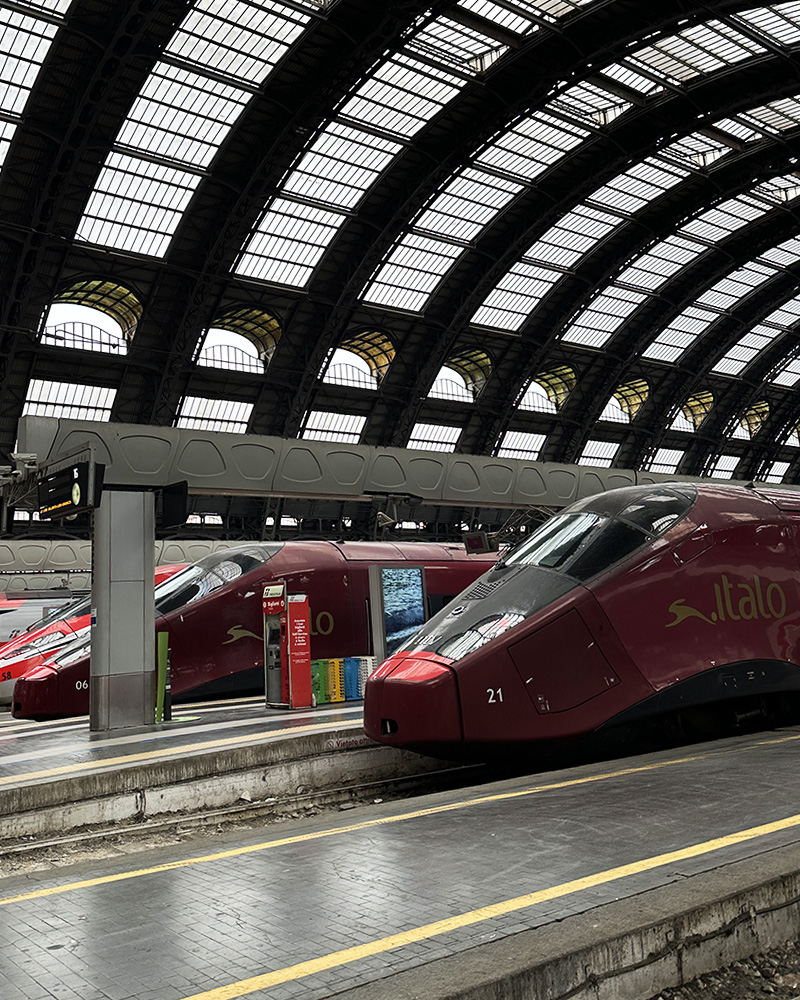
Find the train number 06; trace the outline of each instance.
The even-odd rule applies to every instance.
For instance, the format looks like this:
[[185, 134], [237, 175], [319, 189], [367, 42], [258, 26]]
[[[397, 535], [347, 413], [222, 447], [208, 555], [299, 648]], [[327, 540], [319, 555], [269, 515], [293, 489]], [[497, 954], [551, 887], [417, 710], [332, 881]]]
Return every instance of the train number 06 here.
[[501, 688], [494, 689], [490, 688], [487, 689], [488, 703], [490, 704], [503, 703], [503, 694]]

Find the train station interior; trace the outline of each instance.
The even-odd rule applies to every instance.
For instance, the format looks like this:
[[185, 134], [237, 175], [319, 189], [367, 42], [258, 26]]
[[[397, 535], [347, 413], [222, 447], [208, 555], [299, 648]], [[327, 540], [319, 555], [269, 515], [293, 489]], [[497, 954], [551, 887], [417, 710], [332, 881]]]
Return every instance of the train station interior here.
[[0, 993], [0, 1000], [680, 1000], [800, 997], [800, 854], [797, 751], [800, 726], [800, 1], [708, 0], [0, 0]]

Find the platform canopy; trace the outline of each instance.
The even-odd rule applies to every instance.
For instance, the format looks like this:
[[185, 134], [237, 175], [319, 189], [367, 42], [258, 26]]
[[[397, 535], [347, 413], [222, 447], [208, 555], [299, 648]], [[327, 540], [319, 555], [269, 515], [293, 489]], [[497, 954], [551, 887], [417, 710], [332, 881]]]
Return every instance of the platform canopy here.
[[[0, 0], [0, 453], [13, 453], [20, 416], [30, 414], [623, 468], [642, 471], [800, 482], [800, 173], [800, 1], [761, 5], [730, 0], [224, 0]], [[285, 513], [334, 523], [359, 513], [342, 501], [281, 508], [278, 500], [219, 496], [195, 501], [230, 532], [256, 533]]]

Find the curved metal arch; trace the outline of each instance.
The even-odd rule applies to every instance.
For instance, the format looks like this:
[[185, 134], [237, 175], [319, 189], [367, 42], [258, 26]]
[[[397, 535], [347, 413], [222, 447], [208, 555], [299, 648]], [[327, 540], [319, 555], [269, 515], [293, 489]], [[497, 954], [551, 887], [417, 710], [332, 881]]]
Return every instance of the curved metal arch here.
[[[769, 315], [777, 306], [794, 298], [800, 285], [800, 263], [782, 272], [744, 298], [730, 315], [722, 318], [708, 333], [713, 343], [713, 349], [701, 339], [658, 385], [643, 414], [644, 420], [641, 427], [644, 436], [655, 442], [655, 447], [662, 446], [670, 430], [665, 418], [676, 398], [685, 398], [702, 387], [713, 383], [716, 387], [714, 405], [698, 436], [690, 438], [679, 470], [686, 474], [698, 474], [713, 453], [720, 450], [726, 429], [735, 415], [736, 407], [750, 404], [763, 389], [766, 376], [787, 353], [785, 337], [779, 337], [747, 367], [742, 377], [732, 380], [712, 375], [711, 371], [716, 362], [747, 332]], [[776, 386], [768, 388], [768, 394], [773, 402], [787, 395], [786, 390]], [[644, 456], [642, 451], [634, 452], [628, 450], [624, 459], [640, 463]], [[767, 426], [775, 424], [772, 416]], [[755, 475], [751, 470], [745, 475]]]
[[[57, 287], [67, 250], [65, 240], [70, 238], [100, 168], [96, 151], [104, 148], [127, 112], [163, 41], [172, 33], [174, 19], [189, 7], [189, 0], [167, 0], [156, 7], [148, 0], [132, 0], [122, 17], [116, 5], [106, 4], [106, 10], [84, 0], [75, 0], [39, 71], [23, 120], [17, 128], [0, 175], [0, 203], [3, 215], [0, 246], [0, 447], [12, 449], [33, 358], [26, 329], [35, 329]], [[103, 272], [101, 266], [82, 269]]]
[[[497, 415], [492, 425], [487, 424], [483, 445], [498, 434], [504, 422], [512, 418], [516, 395], [533, 368], [546, 366], [549, 358], [577, 349], [558, 339], [557, 335], [582, 297], [586, 302], [599, 283], [598, 278], [621, 268], [633, 252], [652, 244], [655, 236], [663, 238], [672, 234], [681, 222], [707, 205], [707, 179], [697, 175], [668, 192], [619, 229], [589, 255], [576, 275], [565, 280], [557, 293], [552, 292], [542, 307], [522, 330], [500, 380], [487, 387], [487, 396], [496, 400], [502, 390], [508, 392], [509, 404], [496, 406]], [[661, 307], [666, 313], [672, 300], [681, 301], [690, 291], [680, 291], [681, 279], [690, 284], [710, 273], [708, 253], [664, 286], [657, 301], [644, 304], [620, 329], [616, 337], [604, 346], [602, 353], [608, 364], [596, 368], [595, 375], [583, 380], [568, 405], [573, 410], [584, 412], [587, 398], [596, 418], [599, 413], [599, 398], [607, 399], [613, 390], [615, 379], [626, 378], [626, 365], [641, 351], [643, 343], [652, 332], [653, 322], [632, 325], [637, 316], [644, 316], [646, 307], [652, 312]], [[727, 162], [714, 174], [716, 200], [734, 195], [753, 186], [753, 178], [760, 170], [773, 175], [789, 164], [793, 151], [782, 141]], [[775, 164], [776, 153], [785, 156], [786, 164]], [[722, 250], [717, 267], [725, 267], [726, 259]], [[551, 441], [547, 455], [558, 454]], [[572, 434], [578, 433], [578, 425], [571, 422]], [[794, 140], [800, 152], [799, 132]]]
[[[784, 93], [798, 93], [797, 73], [778, 59], [743, 68], [738, 92], [729, 78], [699, 83], [692, 101], [680, 94], [618, 125], [614, 131], [595, 140], [592, 150], [582, 149], [561, 161], [555, 171], [543, 177], [534, 190], [486, 232], [475, 251], [465, 257], [426, 313], [425, 324], [440, 334], [434, 343], [426, 336], [426, 365], [417, 373], [413, 396], [419, 398], [439, 363], [468, 328], [470, 318], [491, 289], [534, 240], [601, 185], [618, 176], [631, 159], [645, 159], [657, 151], [658, 145], [697, 131], [697, 103], [710, 107], [716, 100], [714, 118], [756, 106]], [[543, 363], [543, 355], [536, 352], [554, 340], [561, 312], [574, 306], [577, 295], [587, 296], [619, 266], [631, 240], [646, 245], [649, 233], [634, 221], [611, 239], [618, 248], [617, 255], [609, 253], [606, 245], [596, 253], [593, 274], [585, 261], [573, 281], [567, 281], [558, 306], [560, 291], [544, 302], [517, 334], [532, 362], [523, 371], [529, 377], [532, 367]], [[394, 425], [392, 444], [401, 445], [415, 414], [407, 413]], [[502, 418], [486, 431], [482, 444], [496, 437]], [[727, 159], [717, 167], [717, 171], [735, 169]], [[708, 197], [699, 189], [696, 204], [700, 208]], [[667, 203], [676, 201], [674, 189], [664, 196]], [[705, 182], [700, 174], [695, 185], [701, 189]], [[536, 333], [538, 323], [545, 330], [541, 336]]]
[[[375, 219], [378, 235], [353, 268], [348, 265], [344, 283], [340, 272], [332, 270], [337, 296], [314, 347], [313, 372], [331, 345], [337, 342], [358, 309], [369, 315], [370, 309], [353, 305], [373, 270], [409, 220], [460, 166], [469, 162], [474, 150], [498, 131], [498, 107], [506, 123], [546, 96], [556, 82], [567, 79], [574, 82], [593, 73], [589, 66], [600, 49], [609, 63], [626, 52], [630, 42], [644, 32], [665, 34], [679, 22], [701, 21], [709, 17], [706, 6], [660, 5], [657, 24], [647, 23], [647, 13], [625, 4], [625, 23], [614, 22], [607, 5], [601, 11], [592, 7], [562, 27], [558, 37], [534, 40], [499, 64], [496, 72], [487, 76], [479, 105], [471, 91], [463, 101], [457, 102], [418, 141], [408, 155], [415, 162], [410, 184], [398, 182], [398, 174], [391, 171], [366, 199], [360, 215]], [[441, 328], [449, 330], [452, 311], [442, 320], [427, 311], [425, 319], [425, 353], [430, 347], [431, 327], [437, 332], [436, 358], [425, 366], [425, 377], [419, 378], [415, 364], [396, 364], [384, 384], [394, 392], [404, 385], [411, 396], [423, 398], [454, 342], [438, 333]], [[294, 404], [283, 427], [273, 427], [273, 432], [293, 434], [313, 396], [314, 382], [308, 374], [294, 398]], [[389, 425], [377, 437], [388, 443], [403, 444], [416, 414], [405, 413], [401, 433]], [[346, 256], [359, 242], [352, 227], [341, 235], [338, 250]], [[330, 289], [330, 276], [319, 276], [316, 287]], [[722, 4], [720, 10], [743, 10], [748, 4]], [[440, 135], [444, 122], [450, 120], [450, 132]], [[386, 213], [386, 206], [398, 206], [392, 213]], [[478, 252], [485, 273], [487, 261]], [[536, 73], [525, 71], [535, 62]], [[473, 105], [468, 110], [465, 105], [468, 96]]]

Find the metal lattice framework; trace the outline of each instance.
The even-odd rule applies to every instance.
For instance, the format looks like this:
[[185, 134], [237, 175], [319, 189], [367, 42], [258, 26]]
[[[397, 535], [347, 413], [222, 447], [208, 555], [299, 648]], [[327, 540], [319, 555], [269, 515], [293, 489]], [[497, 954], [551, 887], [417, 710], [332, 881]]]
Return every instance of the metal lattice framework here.
[[[80, 414], [129, 423], [215, 427], [282, 437], [326, 435], [371, 445], [437, 447], [478, 455], [499, 455], [504, 447], [552, 462], [590, 462], [646, 470], [800, 481], [800, 172], [800, 3], [670, 0], [654, 5], [628, 0], [234, 0], [224, 5], [198, 0], [0, 0], [0, 452], [12, 451], [24, 412]], [[94, 305], [123, 326], [118, 342], [73, 329], [48, 330], [45, 317], [57, 301]], [[200, 351], [207, 332], [219, 328], [244, 337], [252, 351]], [[334, 350], [352, 349], [370, 371], [326, 378]], [[444, 367], [466, 378], [465, 391], [431, 390]], [[205, 503], [225, 517], [232, 501]]]

